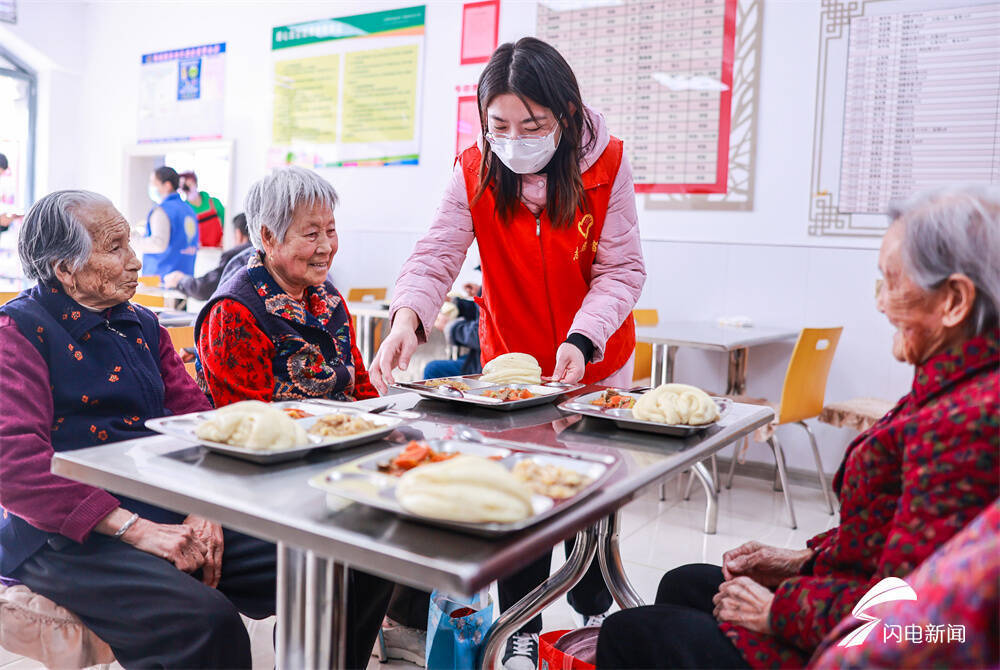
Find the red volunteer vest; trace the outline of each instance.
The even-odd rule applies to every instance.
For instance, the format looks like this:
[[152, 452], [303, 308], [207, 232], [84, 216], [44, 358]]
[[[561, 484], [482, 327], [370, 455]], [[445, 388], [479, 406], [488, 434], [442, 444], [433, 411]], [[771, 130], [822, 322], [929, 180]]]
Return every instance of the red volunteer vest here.
[[[581, 175], [590, 212], [576, 211], [573, 225], [559, 229], [553, 227], [545, 210], [536, 218], [522, 201], [509, 224], [504, 224], [495, 214], [495, 198], [489, 188], [475, 205], [471, 204], [478, 188], [481, 154], [477, 146], [472, 146], [460, 155], [476, 237], [479, 244], [483, 282], [482, 297], [475, 299], [480, 308], [480, 331], [481, 359], [484, 364], [504, 353], [523, 352], [536, 357], [545, 376], [554, 370], [556, 349], [567, 337], [574, 318], [590, 288], [592, 269], [603, 227], [613, 184], [622, 159], [623, 147], [621, 140], [613, 137], [597, 162]], [[583, 383], [592, 383], [605, 379], [625, 365], [635, 349], [635, 326], [631, 314], [605, 344], [603, 361], [586, 366]]]
[[209, 209], [198, 213], [199, 233], [199, 244], [203, 247], [216, 247], [221, 246], [223, 237], [222, 224], [211, 197], [208, 197]]

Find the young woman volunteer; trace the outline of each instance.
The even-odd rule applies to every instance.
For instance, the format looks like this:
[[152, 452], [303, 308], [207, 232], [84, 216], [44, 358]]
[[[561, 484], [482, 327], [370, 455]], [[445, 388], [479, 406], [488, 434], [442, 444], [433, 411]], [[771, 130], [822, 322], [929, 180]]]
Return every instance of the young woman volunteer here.
[[[528, 37], [498, 47], [477, 82], [482, 138], [457, 158], [451, 182], [428, 231], [404, 266], [394, 290], [391, 332], [380, 348], [370, 369], [371, 380], [383, 393], [396, 367], [405, 369], [418, 344], [425, 339], [474, 239], [478, 241], [484, 280], [480, 305], [480, 337], [483, 363], [505, 353], [522, 352], [536, 357], [545, 375], [559, 381], [627, 386], [632, 378], [635, 332], [631, 314], [645, 280], [631, 172], [620, 140], [610, 136], [603, 117], [583, 104], [574, 73], [559, 53], [547, 43]], [[570, 603], [583, 615], [602, 615], [612, 602], [595, 563], [585, 578], [570, 594]], [[498, 585], [501, 610], [510, 606], [549, 576], [549, 555]], [[540, 618], [535, 619], [507, 644], [505, 668], [534, 667]]]

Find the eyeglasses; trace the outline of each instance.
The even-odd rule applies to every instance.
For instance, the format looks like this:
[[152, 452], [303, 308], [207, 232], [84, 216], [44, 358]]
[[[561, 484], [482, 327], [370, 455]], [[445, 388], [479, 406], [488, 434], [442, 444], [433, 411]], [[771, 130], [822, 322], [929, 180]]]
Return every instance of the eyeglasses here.
[[499, 141], [507, 141], [516, 140], [531, 143], [544, 141], [550, 133], [547, 133], [543, 135], [528, 135], [514, 136], [509, 134], [499, 133], [488, 131], [484, 136], [486, 140], [492, 143]]

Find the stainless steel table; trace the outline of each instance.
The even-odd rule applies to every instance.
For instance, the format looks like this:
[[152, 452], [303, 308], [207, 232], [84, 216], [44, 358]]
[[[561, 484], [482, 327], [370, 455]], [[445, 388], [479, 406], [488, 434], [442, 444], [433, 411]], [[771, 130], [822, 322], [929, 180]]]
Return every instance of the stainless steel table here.
[[652, 382], [654, 386], [673, 381], [675, 359], [678, 348], [685, 347], [727, 352], [729, 357], [726, 395], [740, 395], [745, 393], [747, 353], [749, 347], [796, 338], [799, 330], [779, 327], [757, 326], [747, 328], [722, 326], [714, 322], [666, 321], [654, 326], [636, 326], [637, 341], [653, 344]]
[[180, 327], [193, 326], [197, 318], [197, 313], [163, 308], [161, 309], [153, 309], [160, 324], [165, 327]]
[[493, 670], [508, 636], [577, 583], [596, 554], [613, 597], [624, 608], [642, 604], [622, 570], [617, 541], [617, 511], [644, 488], [688, 467], [697, 470], [711, 501], [716, 489], [700, 461], [772, 419], [770, 408], [736, 404], [720, 423], [684, 440], [621, 430], [577, 416], [565, 417], [551, 404], [515, 413], [460, 407], [407, 394], [393, 396], [398, 409], [408, 409], [409, 422], [393, 436], [397, 441], [451, 436], [459, 424], [469, 425], [491, 438], [565, 449], [618, 454], [621, 464], [600, 490], [559, 515], [519, 533], [496, 539], [481, 538], [407, 521], [386, 512], [334, 498], [308, 486], [307, 479], [335, 465], [385, 446], [384, 441], [341, 452], [318, 452], [303, 460], [267, 466], [236, 460], [162, 435], [55, 454], [52, 467], [54, 473], [178, 511], [197, 514], [278, 544], [277, 661], [278, 668], [342, 667], [345, 635], [346, 566], [353, 566], [411, 586], [469, 595], [524, 566], [561, 541], [576, 534], [576, 546], [561, 569], [499, 618], [488, 636], [481, 667]]
[[375, 321], [379, 319], [389, 320], [390, 316], [389, 308], [379, 303], [363, 302], [348, 302], [347, 307], [351, 315], [355, 317], [357, 322], [357, 335], [359, 349], [366, 367], [370, 366], [375, 353]]

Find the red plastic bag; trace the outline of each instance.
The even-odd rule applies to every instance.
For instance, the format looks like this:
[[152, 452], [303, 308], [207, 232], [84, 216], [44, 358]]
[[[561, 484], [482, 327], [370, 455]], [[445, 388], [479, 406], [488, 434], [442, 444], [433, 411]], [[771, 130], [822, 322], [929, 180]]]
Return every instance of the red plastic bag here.
[[595, 670], [595, 666], [573, 657], [556, 648], [555, 645], [562, 636], [570, 632], [568, 629], [541, 634], [539, 638], [539, 670]]

